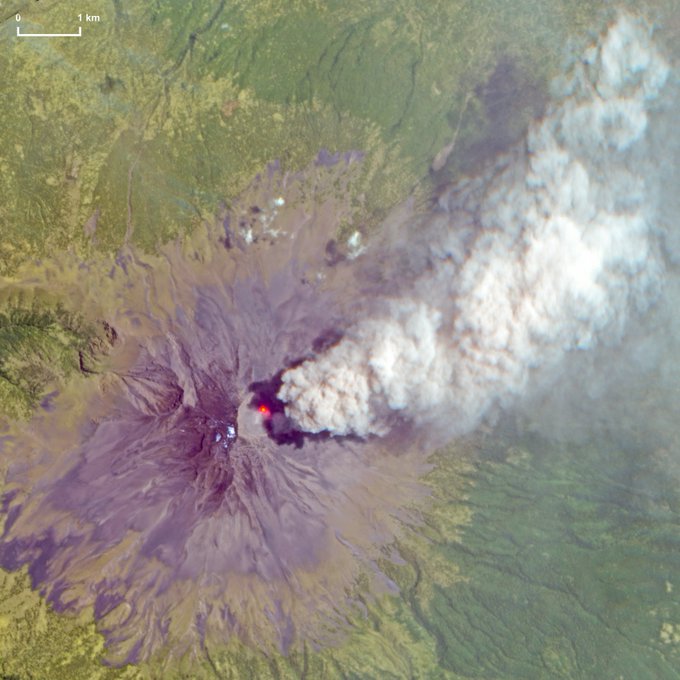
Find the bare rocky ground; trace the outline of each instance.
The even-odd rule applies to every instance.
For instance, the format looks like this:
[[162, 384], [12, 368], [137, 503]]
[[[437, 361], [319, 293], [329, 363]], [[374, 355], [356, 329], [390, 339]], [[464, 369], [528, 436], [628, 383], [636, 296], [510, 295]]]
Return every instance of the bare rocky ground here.
[[[354, 210], [336, 232], [340, 244], [356, 229], [369, 236], [394, 206], [412, 193], [420, 206], [445, 185], [520, 138], [530, 116], [539, 114], [568, 39], [579, 45], [600, 25], [601, 3], [476, 2], [390, 3], [192, 2], [187, 3], [95, 2], [86, 9], [100, 21], [84, 22], [82, 39], [17, 41], [16, 23], [27, 31], [72, 30], [79, 22], [72, 5], [55, 1], [0, 6], [0, 95], [12, 105], [0, 107], [0, 273], [3, 277], [0, 311], [0, 403], [5, 419], [22, 428], [34, 408], [49, 410], [51, 394], [76, 380], [94, 379], [114, 343], [100, 315], [87, 313], [46, 286], [27, 289], [18, 272], [66, 251], [79, 261], [109, 257], [127, 244], [152, 256], [163, 245], [196, 233], [244, 199], [253, 177], [275, 158], [290, 171], [305, 167], [320, 149], [363, 151], [362, 174], [353, 186]], [[350, 634], [335, 646], [320, 650], [308, 645], [287, 655], [266, 655], [236, 641], [205, 648], [205, 655], [119, 667], [103, 666], [105, 640], [88, 609], [76, 616], [56, 613], [32, 587], [27, 571], [0, 572], [0, 678], [266, 678], [679, 677], [680, 615], [676, 599], [678, 494], [659, 471], [672, 452], [655, 447], [651, 465], [643, 441], [625, 450], [604, 446], [562, 447], [506, 427], [438, 453], [424, 482], [433, 495], [421, 518], [390, 545], [404, 563], [387, 554], [377, 562], [401, 593], [366, 601], [351, 618]], [[671, 44], [680, 24], [673, 14], [660, 30]], [[0, 449], [8, 429], [0, 425]]]

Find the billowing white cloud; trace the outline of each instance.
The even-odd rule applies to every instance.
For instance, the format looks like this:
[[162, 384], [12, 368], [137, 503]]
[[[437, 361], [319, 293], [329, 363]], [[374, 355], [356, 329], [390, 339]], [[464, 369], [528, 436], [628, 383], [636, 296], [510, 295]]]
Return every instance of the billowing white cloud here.
[[644, 311], [657, 297], [665, 275], [656, 227], [658, 171], [648, 137], [651, 115], [668, 80], [669, 66], [651, 41], [650, 31], [639, 21], [623, 14], [557, 85], [562, 93], [541, 120], [532, 123], [524, 147], [500, 159], [485, 175], [467, 180], [440, 200], [440, 209], [419, 224], [424, 263], [408, 289], [379, 303], [377, 312], [358, 321], [335, 346], [284, 374], [279, 396], [287, 404], [287, 415], [304, 431], [365, 436], [386, 434], [395, 422], [405, 419], [455, 435], [470, 431], [494, 404], [506, 405], [526, 389], [533, 369], [557, 366], [565, 353], [620, 339], [630, 316]]

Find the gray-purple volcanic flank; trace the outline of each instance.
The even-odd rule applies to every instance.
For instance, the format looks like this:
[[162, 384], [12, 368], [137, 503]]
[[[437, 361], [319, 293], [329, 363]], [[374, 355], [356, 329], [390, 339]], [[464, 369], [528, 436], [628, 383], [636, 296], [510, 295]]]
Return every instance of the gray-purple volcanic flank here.
[[324, 152], [308, 170], [293, 177], [270, 165], [243, 197], [212, 224], [201, 227], [189, 243], [168, 245], [159, 256], [144, 256], [128, 247], [112, 262], [43, 264], [22, 286], [55, 288], [89, 317], [104, 318], [115, 331], [114, 346], [93, 377], [80, 379], [25, 425], [16, 425], [2, 445], [10, 461], [3, 507], [6, 518], [0, 546], [0, 565], [11, 570], [27, 563], [34, 583], [59, 610], [79, 610], [90, 605], [107, 640], [110, 661], [127, 662], [145, 658], [166, 644], [178, 655], [208, 639], [226, 640], [232, 635], [265, 648], [289, 649], [299, 640], [328, 641], [352, 602], [352, 588], [362, 572], [375, 593], [393, 587], [372, 562], [381, 547], [393, 537], [400, 506], [419, 495], [416, 480], [423, 460], [386, 451], [387, 444], [293, 433], [275, 398], [277, 373], [332, 337], [357, 292], [349, 261], [327, 244], [342, 220], [350, 217], [348, 185], [361, 162], [358, 153], [332, 157]]

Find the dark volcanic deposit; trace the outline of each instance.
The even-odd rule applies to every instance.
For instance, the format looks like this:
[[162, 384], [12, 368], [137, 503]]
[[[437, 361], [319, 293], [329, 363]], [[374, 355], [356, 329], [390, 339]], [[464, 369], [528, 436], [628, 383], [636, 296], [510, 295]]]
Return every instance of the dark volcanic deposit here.
[[[525, 141], [496, 159], [481, 175], [460, 180], [421, 215], [414, 215], [409, 202], [395, 209], [362, 256], [358, 230], [342, 243], [332, 240], [357, 223], [360, 154], [321, 154], [306, 171], [291, 176], [273, 165], [215, 222], [149, 256], [126, 246], [114, 261], [63, 259], [22, 272], [15, 288], [48, 288], [88, 318], [116, 331], [112, 349], [27, 423], [7, 426], [1, 448], [7, 468], [0, 566], [13, 570], [27, 564], [34, 584], [60, 611], [92, 608], [113, 662], [136, 661], [166, 647], [176, 655], [235, 638], [267, 650], [319, 647], [337, 640], [350, 613], [373, 595], [397, 590], [380, 568], [396, 556], [394, 540], [425, 492], [419, 481], [433, 447], [470, 434], [482, 423], [548, 390], [583, 404], [582, 396], [622, 366], [661, 363], [668, 333], [652, 315], [677, 319], [677, 157], [676, 126], [678, 94], [676, 71], [654, 42], [652, 29], [639, 19], [622, 13], [604, 36], [581, 56], [554, 87], [555, 99], [529, 128]], [[573, 371], [574, 358], [607, 354], [616, 370]], [[647, 334], [642, 345], [627, 348], [631, 361], [621, 360], [617, 351], [636, 326]], [[588, 416], [593, 423], [606, 409], [593, 399]]]
[[387, 454], [386, 445], [293, 432], [276, 398], [277, 372], [332, 340], [346, 313], [340, 298], [352, 306], [355, 283], [341, 248], [327, 245], [342, 220], [350, 220], [349, 185], [361, 166], [359, 155], [331, 156], [323, 152], [312, 167], [295, 176], [282, 173], [274, 164], [212, 225], [203, 225], [189, 242], [171, 244], [156, 258], [125, 248], [114, 262], [44, 264], [16, 287], [55, 289], [90, 318], [106, 319], [117, 334], [113, 349], [92, 377], [80, 379], [25, 425], [13, 425], [2, 446], [9, 465], [2, 511], [6, 518], [0, 546], [0, 566], [13, 570], [27, 563], [33, 582], [59, 611], [92, 607], [114, 663], [139, 660], [168, 644], [177, 655], [208, 640], [226, 640], [233, 635], [261, 647], [287, 650], [299, 640], [328, 641], [352, 603], [351, 591], [359, 574], [368, 574], [373, 593], [393, 588], [373, 563], [380, 546], [391, 539], [404, 498], [415, 498], [421, 464], [415, 456]]

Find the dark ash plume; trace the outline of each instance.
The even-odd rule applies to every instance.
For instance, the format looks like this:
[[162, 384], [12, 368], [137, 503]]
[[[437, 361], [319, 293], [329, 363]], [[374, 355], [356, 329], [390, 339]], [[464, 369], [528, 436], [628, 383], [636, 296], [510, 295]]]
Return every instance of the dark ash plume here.
[[630, 317], [643, 312], [657, 299], [665, 276], [657, 223], [661, 170], [657, 150], [650, 140], [649, 125], [668, 126], [668, 121], [654, 118], [654, 110], [662, 101], [670, 67], [651, 41], [650, 31], [639, 21], [624, 14], [555, 87], [560, 95], [542, 118], [531, 125], [525, 145], [500, 159], [486, 174], [462, 182], [440, 199], [440, 210], [419, 220], [410, 253], [400, 255], [398, 267], [408, 266], [410, 281], [396, 294], [384, 298], [333, 347], [285, 373], [279, 396], [287, 404], [286, 412], [303, 431], [383, 436], [397, 423], [407, 421], [432, 432], [441, 441], [472, 430], [493, 407], [512, 404], [517, 395], [524, 394], [537, 368], [549, 376], [566, 353], [620, 340]]

